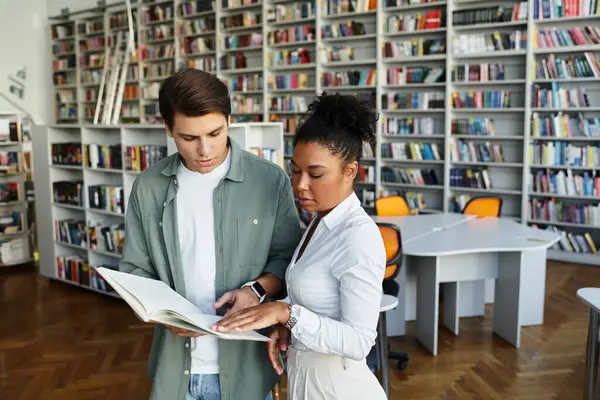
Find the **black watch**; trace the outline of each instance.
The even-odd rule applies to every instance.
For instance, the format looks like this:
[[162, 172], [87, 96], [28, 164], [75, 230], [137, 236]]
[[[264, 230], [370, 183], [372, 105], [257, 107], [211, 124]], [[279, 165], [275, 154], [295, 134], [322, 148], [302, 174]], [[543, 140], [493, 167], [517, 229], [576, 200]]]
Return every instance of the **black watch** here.
[[242, 287], [246, 287], [247, 286], [251, 288], [251, 289], [256, 295], [259, 299], [259, 301], [261, 304], [264, 300], [266, 296], [266, 291], [262, 285], [257, 281], [252, 281], [243, 285]]

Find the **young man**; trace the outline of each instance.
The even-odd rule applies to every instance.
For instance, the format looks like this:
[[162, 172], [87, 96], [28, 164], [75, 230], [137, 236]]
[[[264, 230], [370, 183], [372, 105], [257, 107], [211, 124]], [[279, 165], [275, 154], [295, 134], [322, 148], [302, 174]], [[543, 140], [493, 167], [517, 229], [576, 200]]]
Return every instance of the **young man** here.
[[[231, 106], [227, 87], [212, 74], [187, 68], [164, 80], [159, 95], [159, 105], [168, 135], [174, 139], [178, 151], [145, 171], [134, 182], [126, 216], [126, 240], [119, 270], [163, 281], [206, 313], [221, 315], [257, 304], [282, 292], [285, 272], [301, 236], [298, 217], [289, 180], [283, 169], [275, 164], [244, 151], [227, 136]], [[278, 379], [267, 358], [266, 345], [260, 342], [217, 340], [213, 335], [201, 336], [194, 332], [157, 324], [150, 356], [149, 373], [153, 381], [151, 398], [159, 400], [264, 400]]]

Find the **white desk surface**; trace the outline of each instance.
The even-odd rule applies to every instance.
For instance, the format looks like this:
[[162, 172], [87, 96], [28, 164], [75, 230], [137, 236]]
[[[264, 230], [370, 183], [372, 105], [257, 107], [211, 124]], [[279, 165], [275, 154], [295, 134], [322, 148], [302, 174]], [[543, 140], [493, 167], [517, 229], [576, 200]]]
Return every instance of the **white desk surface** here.
[[437, 230], [460, 224], [468, 220], [476, 218], [474, 216], [455, 213], [441, 213], [439, 214], [426, 214], [406, 216], [397, 217], [387, 216], [374, 216], [372, 217], [375, 222], [389, 223], [398, 226], [401, 231], [403, 245], [429, 234]]
[[600, 312], [600, 288], [588, 287], [584, 288], [580, 288], [577, 292], [577, 297], [585, 303], [596, 311]]
[[384, 294], [381, 301], [380, 308], [380, 312], [383, 312], [388, 311], [398, 306], [399, 302], [398, 298], [395, 297], [390, 295], [386, 295]]
[[411, 241], [407, 243], [403, 241], [403, 253], [407, 255], [420, 256], [438, 256], [473, 253], [490, 252], [505, 252], [541, 249], [548, 248], [559, 240], [560, 236], [549, 231], [533, 228], [510, 219], [487, 217], [485, 218], [475, 218], [464, 222], [440, 229]]

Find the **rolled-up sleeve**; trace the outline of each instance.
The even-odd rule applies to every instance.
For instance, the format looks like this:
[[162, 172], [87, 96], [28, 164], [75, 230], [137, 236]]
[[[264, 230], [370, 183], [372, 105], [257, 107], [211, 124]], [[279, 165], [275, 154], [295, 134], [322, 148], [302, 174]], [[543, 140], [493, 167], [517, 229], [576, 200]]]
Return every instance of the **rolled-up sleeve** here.
[[292, 334], [312, 350], [324, 353], [334, 354], [360, 361], [367, 356], [375, 342], [377, 334], [376, 330], [382, 296], [382, 283], [384, 276], [386, 260], [384, 244], [376, 224], [365, 224], [349, 228], [339, 237], [336, 255], [332, 260], [332, 274], [339, 282], [341, 317], [339, 321], [331, 318], [323, 317], [300, 305], [293, 305], [292, 310], [297, 316], [297, 323], [292, 329]]

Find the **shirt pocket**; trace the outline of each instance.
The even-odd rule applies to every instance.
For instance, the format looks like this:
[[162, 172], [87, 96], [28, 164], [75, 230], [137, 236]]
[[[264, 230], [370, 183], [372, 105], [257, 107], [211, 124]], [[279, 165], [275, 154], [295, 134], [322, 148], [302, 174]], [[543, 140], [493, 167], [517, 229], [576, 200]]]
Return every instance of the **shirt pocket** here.
[[275, 220], [275, 216], [255, 216], [251, 217], [237, 218], [237, 231], [238, 255], [240, 267], [249, 266], [260, 266], [262, 272], [262, 267], [266, 264], [268, 257], [274, 228]]

